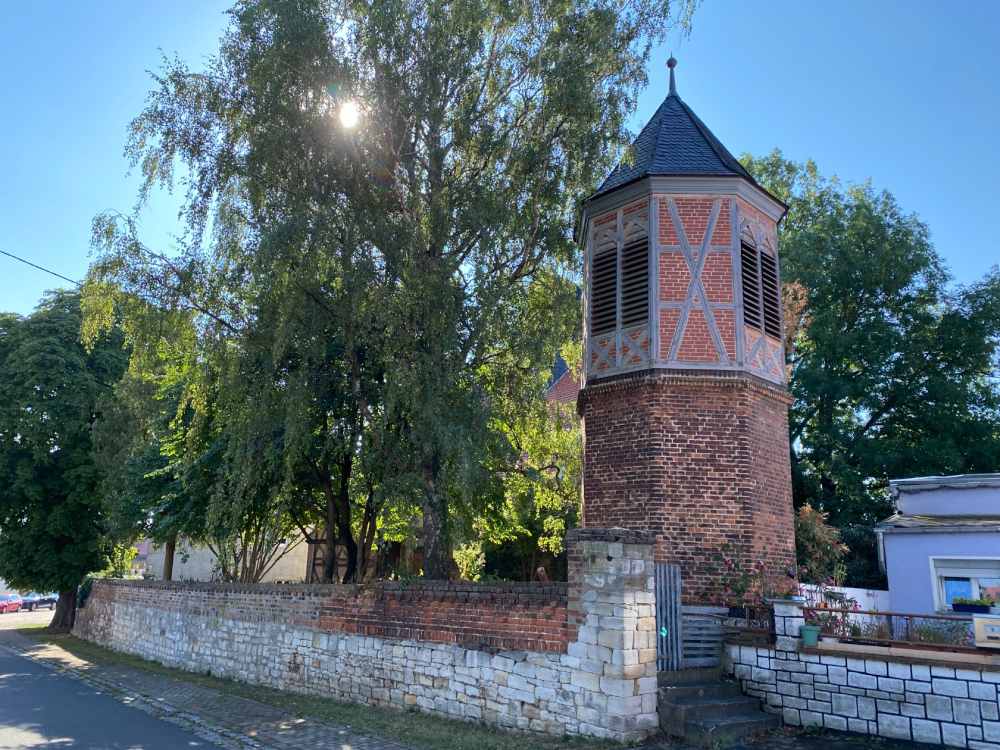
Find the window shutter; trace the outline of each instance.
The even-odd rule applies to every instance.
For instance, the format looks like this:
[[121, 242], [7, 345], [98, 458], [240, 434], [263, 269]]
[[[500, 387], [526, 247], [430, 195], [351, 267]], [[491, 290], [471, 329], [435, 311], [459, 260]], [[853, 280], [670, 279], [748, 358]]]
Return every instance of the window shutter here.
[[616, 326], [617, 270], [617, 261], [616, 242], [613, 234], [607, 233], [596, 242], [593, 251], [590, 282], [591, 286], [589, 305], [590, 309], [590, 332], [595, 335], [614, 331]]
[[744, 242], [741, 245], [741, 273], [743, 296], [743, 303], [744, 323], [760, 330], [762, 326], [762, 318], [760, 302], [760, 287], [757, 263], [758, 254], [755, 248]]
[[777, 264], [774, 257], [766, 253], [761, 253], [760, 257], [761, 265], [761, 271], [764, 333], [775, 338], [780, 338], [781, 332], [781, 312], [780, 292], [778, 283]]
[[627, 328], [644, 323], [648, 320], [649, 301], [649, 277], [648, 238], [642, 237], [627, 243], [622, 250], [622, 327]]

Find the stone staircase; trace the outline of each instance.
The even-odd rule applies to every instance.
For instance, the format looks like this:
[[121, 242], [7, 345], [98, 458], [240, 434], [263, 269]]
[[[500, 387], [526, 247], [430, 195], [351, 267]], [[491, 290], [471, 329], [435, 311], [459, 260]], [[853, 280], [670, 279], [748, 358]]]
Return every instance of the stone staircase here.
[[683, 739], [687, 743], [700, 747], [713, 748], [725, 747], [751, 735], [777, 728], [780, 722], [777, 716], [763, 712], [759, 699], [743, 695], [735, 681], [724, 679], [719, 668], [708, 668], [659, 673], [659, 689], [658, 706], [660, 726], [665, 734]]

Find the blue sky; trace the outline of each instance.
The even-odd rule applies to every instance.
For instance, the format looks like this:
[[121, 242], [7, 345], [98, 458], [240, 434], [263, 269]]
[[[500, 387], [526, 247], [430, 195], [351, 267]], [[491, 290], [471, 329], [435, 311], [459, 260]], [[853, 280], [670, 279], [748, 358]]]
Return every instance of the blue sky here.
[[[1000, 90], [994, 78], [1000, 66], [1000, 3], [860, 2], [819, 3], [706, 0], [695, 16], [693, 34], [685, 40], [675, 34], [652, 56], [649, 87], [633, 120], [639, 129], [666, 94], [665, 60], [672, 48], [679, 60], [678, 91], [733, 153], [765, 153], [778, 145], [790, 159], [815, 158], [823, 172], [854, 183], [871, 178], [875, 187], [891, 189], [905, 210], [917, 213], [930, 227], [935, 244], [959, 282], [974, 282], [1000, 260], [992, 226], [1000, 151], [997, 147]], [[107, 208], [128, 213], [135, 201], [137, 182], [122, 154], [128, 122], [140, 111], [151, 84], [146, 70], [158, 68], [161, 50], [195, 63], [214, 53], [229, 2], [182, 0], [143, 3], [109, 0], [74, 3], [40, 0], [7, 8], [0, 49], [0, 247], [76, 279], [83, 276], [88, 262], [91, 219]], [[29, 313], [43, 292], [59, 281], [0, 255], [0, 310]], [[176, 225], [176, 199], [158, 194], [142, 217], [143, 238], [152, 246], [168, 246]]]

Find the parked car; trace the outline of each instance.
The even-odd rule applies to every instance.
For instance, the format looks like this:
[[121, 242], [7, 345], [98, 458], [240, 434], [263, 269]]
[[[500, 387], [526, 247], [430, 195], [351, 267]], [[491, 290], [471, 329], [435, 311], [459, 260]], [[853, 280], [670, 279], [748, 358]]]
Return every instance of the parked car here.
[[32, 592], [22, 597], [22, 601], [21, 608], [30, 611], [42, 609], [54, 610], [58, 597], [55, 593], [42, 593]]
[[22, 600], [20, 596], [16, 594], [0, 594], [0, 614], [17, 612], [21, 608]]

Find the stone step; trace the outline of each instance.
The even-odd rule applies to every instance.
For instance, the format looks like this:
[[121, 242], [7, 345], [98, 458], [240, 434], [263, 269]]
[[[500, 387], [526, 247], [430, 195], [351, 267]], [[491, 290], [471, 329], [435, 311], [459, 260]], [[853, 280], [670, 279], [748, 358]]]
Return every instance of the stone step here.
[[752, 714], [699, 719], [687, 722], [684, 733], [684, 740], [700, 747], [724, 747], [735, 743], [751, 735], [777, 728], [780, 723], [777, 716], [759, 711]]
[[676, 697], [668, 696], [659, 702], [659, 711], [661, 718], [676, 724], [683, 724], [687, 721], [708, 718], [716, 718], [751, 714], [760, 711], [760, 701], [756, 698], [740, 695], [717, 697]]
[[662, 671], [658, 672], [658, 685], [663, 686], [715, 682], [722, 680], [722, 671], [721, 667], [711, 667], [709, 668], [698, 668], [669, 671]]
[[685, 741], [699, 747], [712, 748], [726, 747], [752, 735], [765, 732], [778, 727], [780, 723], [777, 716], [765, 713], [759, 710], [754, 712], [723, 717], [705, 718], [692, 720], [685, 723], [684, 737]]
[[661, 728], [667, 735], [682, 738], [685, 743], [700, 747], [723, 748], [753, 734], [765, 732], [780, 725], [779, 717], [762, 712], [760, 699], [743, 695], [736, 681], [722, 679], [718, 670], [686, 670], [682, 672], [661, 673], [659, 677], [658, 708]]
[[742, 695], [737, 683], [730, 681], [719, 681], [697, 682], [682, 684], [663, 685], [659, 689], [659, 701], [675, 701], [686, 698], [722, 698], [738, 696]]

